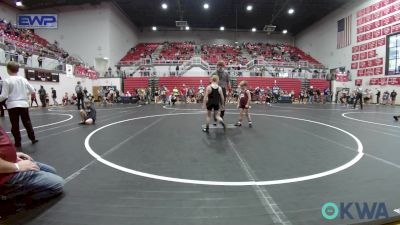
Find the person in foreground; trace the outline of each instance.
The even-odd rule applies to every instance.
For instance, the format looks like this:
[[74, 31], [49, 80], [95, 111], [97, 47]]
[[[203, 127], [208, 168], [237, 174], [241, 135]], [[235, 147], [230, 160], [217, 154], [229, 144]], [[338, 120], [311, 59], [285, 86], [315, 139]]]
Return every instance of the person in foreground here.
[[15, 201], [19, 200], [25, 203], [30, 204], [41, 201], [60, 194], [63, 192], [63, 188], [65, 180], [56, 174], [56, 170], [50, 166], [42, 163], [36, 162], [29, 156], [21, 152], [17, 152], [11, 141], [5, 131], [0, 126], [0, 195], [2, 199]]
[[32, 94], [35, 90], [29, 82], [23, 77], [17, 75], [19, 68], [18, 63], [12, 61], [7, 64], [7, 71], [10, 77], [3, 82], [3, 87], [2, 92], [0, 96], [0, 102], [6, 100], [10, 121], [12, 126], [11, 131], [14, 137], [15, 143], [15, 147], [21, 147], [21, 136], [19, 126], [19, 118], [21, 117], [22, 122], [27, 132], [29, 138], [33, 145], [39, 141], [35, 137], [34, 131], [30, 120], [29, 111], [28, 94]]
[[239, 85], [241, 90], [240, 94], [239, 95], [238, 105], [237, 106], [239, 110], [240, 108], [240, 114], [239, 121], [234, 125], [237, 126], [241, 126], [242, 124], [243, 116], [246, 115], [250, 129], [252, 126], [252, 122], [251, 117], [249, 112], [251, 96], [250, 92], [247, 88], [248, 82], [246, 81], [241, 81]]
[[220, 110], [224, 110], [224, 96], [222, 90], [222, 89], [218, 84], [219, 80], [218, 76], [214, 75], [213, 77], [212, 75], [212, 81], [210, 85], [208, 85], [205, 91], [205, 95], [203, 103], [203, 108], [207, 108], [207, 113], [206, 126], [203, 130], [204, 132], [208, 132], [209, 130], [209, 126], [211, 119], [211, 113], [213, 109], [214, 111], [214, 118], [224, 127], [224, 131], [226, 129], [225, 124], [223, 120], [220, 115]]
[[93, 105], [91, 101], [86, 100], [84, 104], [85, 104], [85, 108], [81, 110], [80, 111], [81, 120], [80, 124], [85, 125], [90, 125], [95, 123], [96, 119], [96, 110]]

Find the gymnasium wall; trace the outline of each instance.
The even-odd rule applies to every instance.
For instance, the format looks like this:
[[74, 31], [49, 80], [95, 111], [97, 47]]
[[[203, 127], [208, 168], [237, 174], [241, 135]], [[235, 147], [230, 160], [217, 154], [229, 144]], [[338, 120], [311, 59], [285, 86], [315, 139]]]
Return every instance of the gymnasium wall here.
[[[139, 37], [139, 42], [158, 42], [158, 43], [166, 41], [194, 41], [197, 43], [226, 44], [234, 44], [235, 40], [235, 32], [227, 31], [188, 31], [153, 31], [148, 29], [144, 29], [144, 30], [138, 33]], [[236, 37], [238, 42], [246, 42], [281, 43], [294, 44], [294, 40], [292, 36], [288, 35], [268, 35], [263, 32], [257, 33], [259, 32], [254, 33], [249, 31], [243, 32], [238, 32]]]
[[[371, 21], [357, 26], [357, 20], [363, 17], [357, 17], [357, 13], [362, 9], [382, 1], [380, 0], [359, 0], [355, 1], [351, 1], [314, 24], [295, 37], [295, 43], [297, 47], [310, 54], [329, 68], [332, 69], [340, 67], [344, 67], [351, 72], [352, 77], [352, 81], [346, 82], [334, 82], [334, 87], [344, 87], [355, 88], [355, 79], [361, 79], [363, 88], [373, 89], [374, 94], [378, 88], [382, 91], [388, 90], [391, 92], [394, 88], [400, 95], [400, 85], [369, 85], [370, 78], [388, 78], [383, 74], [385, 73], [386, 45], [380, 46], [374, 46], [361, 52], [367, 52], [376, 50], [376, 56], [362, 60], [357, 60], [353, 61], [352, 56], [360, 54], [360, 51], [353, 53], [353, 47], [359, 48], [360, 45], [376, 41], [380, 39], [385, 39], [386, 35], [381, 35], [374, 38], [373, 36], [367, 40], [357, 42], [357, 36], [362, 35], [357, 33], [357, 28], [364, 26], [374, 21], [378, 21], [400, 13], [400, 9], [394, 12]], [[352, 14], [351, 45], [337, 50], [337, 21]], [[383, 58], [383, 65], [370, 68], [383, 67], [383, 72], [366, 76], [358, 76], [358, 70], [364, 70], [359, 68], [359, 62]], [[399, 23], [399, 21], [384, 25], [361, 34], [364, 34], [378, 30], [380, 30], [385, 27], [391, 27]], [[387, 0], [388, 5], [384, 6], [374, 12], [380, 11], [400, 3], [397, 1]], [[357, 66], [357, 69], [351, 69], [352, 63], [354, 63], [353, 66]], [[396, 103], [400, 103], [399, 97]], [[391, 77], [400, 77], [398, 76], [388, 76]]]
[[16, 22], [16, 15], [20, 13], [20, 11], [16, 9], [12, 8], [5, 4], [0, 2], [0, 18], [4, 18], [5, 19], [13, 24], [17, 23]]
[[109, 60], [109, 65], [112, 66], [122, 58], [128, 49], [137, 44], [137, 34], [136, 27], [131, 23], [127, 19], [116, 6], [109, 2], [104, 2], [98, 5], [66, 6], [31, 12], [29, 13], [53, 13], [58, 14], [59, 23], [57, 29], [36, 29], [37, 33], [51, 42], [58, 41], [61, 47], [65, 49], [73, 55], [76, 54], [89, 64], [94, 66], [94, 59], [98, 57], [102, 58], [107, 57]]

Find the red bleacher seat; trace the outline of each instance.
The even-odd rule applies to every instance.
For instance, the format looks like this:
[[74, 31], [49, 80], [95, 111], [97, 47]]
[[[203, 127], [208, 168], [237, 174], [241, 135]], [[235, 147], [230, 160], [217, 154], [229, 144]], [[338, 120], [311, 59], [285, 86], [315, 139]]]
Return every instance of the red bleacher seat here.
[[142, 88], [147, 88], [149, 84], [149, 78], [147, 77], [129, 77], [125, 79], [124, 80], [124, 93], [128, 93], [126, 92], [128, 91], [133, 94], [135, 89]]

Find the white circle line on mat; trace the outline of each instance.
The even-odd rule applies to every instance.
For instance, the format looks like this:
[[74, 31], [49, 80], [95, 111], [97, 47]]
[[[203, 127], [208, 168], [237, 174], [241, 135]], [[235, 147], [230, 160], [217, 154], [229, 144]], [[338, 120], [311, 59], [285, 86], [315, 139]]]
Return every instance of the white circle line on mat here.
[[[345, 118], [356, 121], [366, 123], [377, 125], [391, 127], [400, 128], [400, 126], [391, 125], [387, 124], [385, 124], [364, 120], [353, 118], [347, 115], [350, 114], [355, 114], [359, 113], [357, 114], [366, 113], [378, 113], [379, 115], [379, 112], [347, 112], [342, 114], [342, 116]], [[381, 113], [384, 114], [390, 114], [388, 113]]]
[[189, 115], [202, 114], [200, 113], [175, 113], [171, 114], [162, 114], [139, 117], [114, 122], [103, 126], [90, 133], [86, 138], [84, 144], [87, 152], [100, 162], [108, 166], [121, 171], [132, 174], [148, 178], [165, 181], [189, 184], [209, 185], [228, 186], [241, 186], [264, 185], [272, 185], [292, 183], [316, 179], [337, 173], [350, 167], [357, 163], [363, 156], [363, 146], [360, 140], [354, 135], [349, 132], [337, 127], [327, 124], [315, 121], [293, 117], [265, 114], [251, 114], [253, 115], [273, 117], [289, 119], [308, 122], [332, 128], [348, 135], [357, 143], [357, 150], [358, 154], [348, 162], [340, 166], [330, 170], [314, 174], [304, 176], [285, 179], [262, 181], [235, 181], [231, 182], [225, 181], [214, 181], [200, 180], [186, 179], [164, 176], [139, 171], [124, 167], [109, 161], [103, 158], [92, 149], [89, 143], [92, 136], [99, 131], [103, 129], [120, 123], [149, 118], [168, 116]]
[[[58, 124], [63, 123], [72, 119], [73, 117], [74, 116], [70, 114], [56, 113], [46, 113], [41, 115], [49, 115], [47, 114], [54, 115], [64, 115], [70, 117], [68, 118], [67, 119], [52, 123], [41, 125], [34, 127], [32, 128], [35, 129], [45, 127], [46, 127]], [[19, 130], [21, 131], [25, 131], [25, 129], [21, 129], [23, 130]], [[9, 134], [12, 132], [5, 132]], [[36, 114], [35, 116], [37, 116]]]

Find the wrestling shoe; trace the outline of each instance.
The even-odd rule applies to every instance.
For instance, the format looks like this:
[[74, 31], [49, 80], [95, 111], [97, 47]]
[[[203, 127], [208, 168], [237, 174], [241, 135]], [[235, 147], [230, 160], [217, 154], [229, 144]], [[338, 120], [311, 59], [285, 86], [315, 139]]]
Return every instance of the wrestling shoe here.
[[397, 123], [398, 120], [398, 116], [393, 116], [393, 117]]

